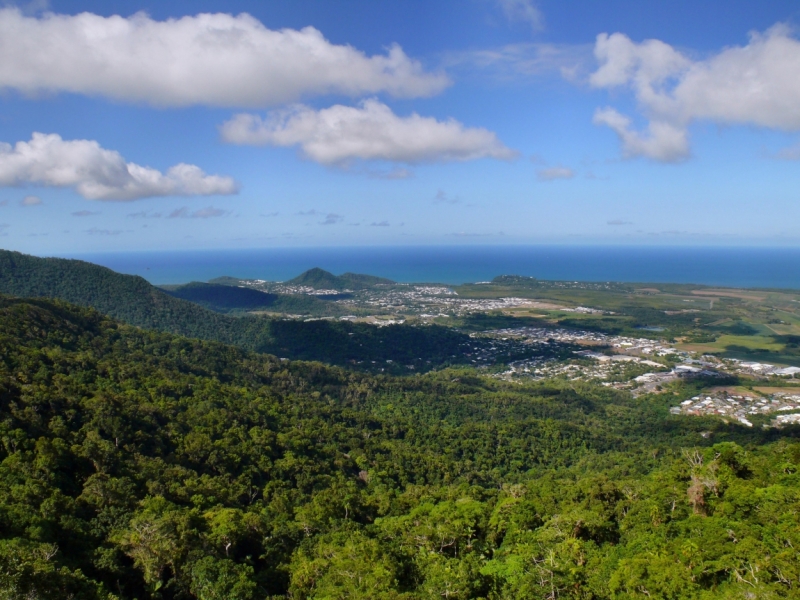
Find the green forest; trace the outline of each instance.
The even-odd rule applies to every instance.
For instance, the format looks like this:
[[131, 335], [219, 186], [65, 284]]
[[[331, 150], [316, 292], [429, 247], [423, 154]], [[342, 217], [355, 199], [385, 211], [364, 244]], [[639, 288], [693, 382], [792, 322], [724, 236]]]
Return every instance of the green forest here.
[[407, 599], [594, 598], [799, 598], [800, 594], [800, 448], [797, 429], [748, 429], [716, 420], [669, 415], [670, 394], [635, 398], [611, 388], [561, 380], [519, 384], [490, 379], [461, 366], [404, 376], [364, 373], [319, 363], [288, 361], [232, 346], [133, 327], [91, 310], [55, 300], [3, 299], [0, 308], [0, 598], [165, 599], [378, 598]]
[[[470, 340], [466, 334], [441, 326], [415, 327], [399, 324], [379, 328], [361, 323], [321, 320], [308, 321], [261, 317], [239, 318], [218, 313], [194, 302], [220, 309], [220, 295], [215, 293], [220, 288], [224, 291], [239, 290], [228, 286], [203, 284], [183, 286], [170, 293], [153, 286], [141, 277], [121, 274], [88, 262], [55, 258], [41, 258], [0, 249], [0, 293], [20, 297], [38, 297], [55, 298], [97, 310], [130, 325], [234, 345], [246, 349], [290, 359], [315, 360], [367, 370], [406, 372], [410, 369], [422, 371], [466, 361], [461, 348]], [[269, 295], [253, 290], [241, 290], [249, 299], [255, 294], [276, 300], [285, 310], [324, 302], [307, 297]], [[372, 281], [369, 276], [347, 274], [345, 281]], [[231, 299], [227, 293], [222, 298]]]

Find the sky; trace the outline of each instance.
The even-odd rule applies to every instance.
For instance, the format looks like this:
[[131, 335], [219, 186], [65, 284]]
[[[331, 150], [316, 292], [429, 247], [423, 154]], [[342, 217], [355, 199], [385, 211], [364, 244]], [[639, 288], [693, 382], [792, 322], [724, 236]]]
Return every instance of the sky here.
[[159, 2], [38, 0], [0, 5], [0, 247], [36, 254], [300, 246], [516, 244], [800, 245], [800, 6], [796, 1], [746, 0], [570, 0], [408, 0], [176, 1]]

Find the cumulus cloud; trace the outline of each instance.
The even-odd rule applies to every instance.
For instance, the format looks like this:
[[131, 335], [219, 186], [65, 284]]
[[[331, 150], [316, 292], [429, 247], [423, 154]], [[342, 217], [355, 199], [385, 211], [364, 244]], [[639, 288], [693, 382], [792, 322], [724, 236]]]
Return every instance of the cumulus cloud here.
[[0, 87], [19, 90], [24, 93], [63, 92], [104, 96], [120, 100], [164, 106], [208, 105], [230, 107], [260, 107], [294, 101], [310, 95], [339, 94], [354, 96], [384, 92], [401, 98], [436, 95], [451, 83], [443, 73], [427, 73], [420, 63], [409, 58], [398, 45], [391, 46], [385, 54], [369, 56], [349, 46], [330, 43], [316, 28], [270, 30], [251, 15], [207, 14], [157, 21], [141, 12], [126, 18], [119, 16], [105, 17], [93, 14], [63, 15], [48, 13], [40, 17], [30, 17], [13, 8], [0, 9]]
[[644, 156], [661, 161], [675, 161], [687, 158], [690, 152], [688, 128], [693, 121], [705, 120], [721, 124], [751, 125], [785, 131], [800, 131], [800, 43], [787, 26], [777, 25], [763, 33], [752, 33], [747, 45], [727, 48], [704, 60], [693, 60], [666, 43], [654, 39], [638, 43], [620, 33], [598, 35], [594, 53], [601, 66], [590, 77], [590, 84], [599, 88], [628, 88], [633, 92], [641, 110], [649, 122], [646, 132], [635, 131], [629, 118], [611, 108], [600, 109], [595, 115], [594, 123], [607, 125], [619, 135], [626, 157]]
[[182, 207], [174, 210], [169, 214], [167, 218], [209, 218], [220, 217], [228, 215], [230, 212], [210, 206], [192, 211], [187, 207]]
[[40, 205], [44, 202], [38, 196], [32, 195], [28, 195], [23, 198], [20, 203], [23, 206], [27, 207]]
[[511, 160], [518, 154], [501, 143], [494, 133], [482, 128], [469, 128], [454, 120], [440, 121], [414, 113], [406, 117], [396, 116], [389, 107], [375, 99], [369, 99], [354, 107], [339, 105], [317, 111], [306, 106], [297, 106], [285, 111], [276, 111], [264, 119], [254, 114], [238, 114], [221, 126], [222, 138], [229, 143], [255, 145], [299, 146], [305, 156], [321, 164], [342, 166], [353, 160], [380, 160], [404, 163], [451, 161], [463, 161], [484, 158]]
[[678, 162], [687, 158], [690, 153], [688, 132], [685, 124], [675, 124], [662, 120], [653, 120], [648, 123], [647, 131], [643, 133], [631, 128], [631, 119], [623, 115], [614, 109], [609, 107], [595, 111], [593, 122], [598, 125], [606, 125], [616, 133], [622, 143], [623, 155], [628, 158], [643, 156], [663, 162]]
[[28, 184], [56, 187], [72, 187], [85, 198], [95, 200], [118, 200], [125, 201], [158, 196], [184, 196], [226, 194], [237, 193], [238, 187], [232, 178], [206, 174], [197, 166], [182, 163], [169, 168], [165, 174], [155, 169], [126, 162], [119, 153], [102, 148], [95, 140], [64, 140], [57, 134], [34, 133], [31, 140], [17, 142], [13, 147], [6, 143], [0, 143], [0, 185], [13, 186]]
[[542, 181], [552, 181], [560, 179], [570, 179], [575, 176], [575, 172], [571, 169], [566, 167], [558, 166], [547, 168], [537, 170], [537, 178]]
[[542, 13], [533, 0], [496, 0], [508, 20], [512, 22], [523, 22], [529, 25], [535, 32], [544, 28], [544, 18]]

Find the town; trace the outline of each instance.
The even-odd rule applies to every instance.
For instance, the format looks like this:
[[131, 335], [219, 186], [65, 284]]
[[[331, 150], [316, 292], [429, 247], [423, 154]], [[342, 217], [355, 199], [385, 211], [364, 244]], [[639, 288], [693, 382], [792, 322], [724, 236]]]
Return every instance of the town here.
[[[494, 337], [500, 345], [513, 341], [531, 345], [542, 345], [555, 343], [594, 347], [595, 349], [573, 350], [573, 357], [563, 360], [552, 357], [534, 357], [508, 363], [508, 369], [493, 376], [509, 381], [540, 380], [558, 377], [571, 381], [593, 381], [602, 385], [630, 391], [635, 397], [648, 393], [658, 393], [671, 382], [701, 377], [711, 380], [739, 376], [762, 380], [770, 377], [793, 378], [800, 370], [796, 367], [777, 367], [773, 365], [709, 356], [697, 356], [662, 341], [576, 330], [539, 328], [517, 328], [487, 331], [472, 337]], [[797, 392], [776, 391], [772, 393], [735, 393], [725, 389], [687, 399], [669, 411], [674, 415], [713, 416], [734, 420], [748, 427], [754, 426], [748, 416], [777, 414], [769, 426], [776, 427], [800, 423], [800, 385]], [[472, 359], [475, 364], [488, 361], [487, 355]]]
[[[791, 411], [800, 411], [800, 392], [794, 394], [782, 393], [776, 393], [763, 396], [752, 394], [742, 394], [723, 390], [704, 396], [695, 396], [670, 409], [671, 414], [680, 414], [700, 416], [717, 416], [731, 418], [749, 427], [754, 426], [748, 417]], [[783, 414], [775, 417], [771, 426], [780, 426], [792, 423], [800, 423], [800, 414]]]
[[[584, 329], [579, 326], [595, 319], [624, 320], [625, 305], [621, 311], [598, 294], [629, 294], [647, 304], [660, 290], [622, 284], [574, 282], [547, 282], [513, 276], [500, 276], [493, 281], [455, 286], [432, 283], [376, 283], [357, 290], [341, 284], [337, 287], [302, 285], [296, 282], [273, 282], [262, 280], [238, 280], [234, 284], [271, 293], [311, 295], [342, 307], [348, 314], [337, 316], [282, 314], [283, 318], [310, 320], [322, 319], [361, 322], [377, 326], [438, 324], [461, 328], [483, 314], [489, 320], [503, 316], [518, 323], [531, 318], [541, 324], [470, 331], [473, 343], [462, 345], [462, 357], [453, 357], [456, 364], [464, 361], [493, 378], [519, 383], [557, 378], [572, 382], [584, 381], [623, 391], [637, 398], [666, 392], [684, 394], [683, 402], [671, 409], [673, 415], [714, 417], [752, 427], [753, 414], [774, 416], [769, 426], [780, 427], [800, 421], [800, 403], [790, 384], [800, 376], [800, 367], [734, 357], [685, 342], [686, 337], [667, 330], [659, 321], [628, 327], [640, 331], [642, 336], [609, 333], [598, 328]], [[684, 319], [683, 331], [693, 327], [697, 336], [700, 309], [675, 307], [676, 302], [706, 302], [702, 299], [678, 297], [666, 300], [661, 313], [672, 319]], [[774, 387], [768, 391], [720, 391], [722, 385], [735, 380]], [[681, 382], [705, 382], [706, 392], [698, 396], [696, 386], [681, 386]], [[710, 318], [709, 326], [725, 326], [731, 318]], [[766, 324], [770, 327], [786, 326], [785, 315]], [[564, 297], [559, 290], [580, 292], [584, 296]], [[692, 388], [691, 397], [681, 390]], [[708, 310], [714, 309], [714, 301], [709, 301]], [[420, 366], [407, 365], [410, 371]]]

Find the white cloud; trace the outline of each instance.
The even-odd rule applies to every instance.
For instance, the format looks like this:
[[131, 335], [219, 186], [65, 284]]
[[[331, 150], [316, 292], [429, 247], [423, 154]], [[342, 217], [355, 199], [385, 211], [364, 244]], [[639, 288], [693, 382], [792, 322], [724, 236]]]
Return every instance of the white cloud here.
[[81, 211], [71, 212], [72, 216], [79, 217], [84, 217], [93, 216], [101, 214], [99, 211], [79, 210]]
[[24, 16], [18, 9], [0, 9], [0, 87], [15, 89], [24, 93], [63, 92], [105, 96], [119, 100], [166, 106], [207, 105], [233, 107], [260, 107], [294, 101], [310, 95], [339, 94], [354, 96], [384, 92], [400, 97], [430, 96], [443, 90], [450, 82], [444, 73], [427, 73], [420, 63], [409, 58], [397, 44], [390, 47], [385, 55], [368, 56], [350, 46], [331, 44], [316, 28], [270, 30], [250, 15], [204, 14], [157, 22], [142, 12], [126, 18], [119, 16], [104, 17], [87, 12], [73, 16], [47, 13], [39, 18]]
[[786, 131], [800, 131], [800, 43], [786, 26], [776, 25], [764, 33], [752, 33], [748, 45], [727, 48], [704, 60], [694, 60], [657, 39], [636, 43], [621, 33], [598, 35], [594, 53], [601, 66], [590, 78], [591, 85], [601, 88], [627, 87], [632, 90], [644, 115], [649, 119], [648, 131], [644, 134], [632, 130], [630, 119], [611, 109], [599, 110], [595, 116], [595, 122], [611, 127], [621, 138], [626, 156], [644, 156], [662, 161], [681, 160], [689, 155], [688, 127], [693, 121], [706, 120], [720, 124], [752, 125]]
[[21, 205], [26, 207], [33, 206], [41, 205], [43, 200], [37, 196], [32, 195], [28, 195], [23, 198], [20, 203]]
[[328, 165], [345, 165], [354, 159], [387, 161], [405, 163], [472, 160], [487, 157], [505, 160], [515, 159], [517, 153], [503, 145], [494, 133], [482, 128], [469, 128], [454, 120], [440, 121], [414, 113], [407, 117], [396, 116], [389, 107], [374, 99], [363, 101], [357, 108], [339, 105], [317, 111], [305, 106], [297, 106], [289, 110], [274, 112], [265, 119], [253, 114], [239, 114], [221, 126], [221, 134], [225, 141], [237, 144], [287, 146], [300, 146], [305, 156], [317, 162]]
[[669, 78], [685, 70], [691, 65], [691, 61], [667, 44], [658, 40], [650, 40], [637, 44], [621, 33], [598, 35], [595, 46], [595, 56], [601, 66], [591, 75], [590, 82], [594, 87], [611, 87], [631, 84], [639, 94], [646, 98], [655, 94], [654, 87], [663, 83]]
[[560, 166], [545, 168], [537, 171], [537, 176], [540, 181], [552, 181], [560, 179], [570, 179], [574, 177], [575, 173], [572, 169]]
[[507, 19], [512, 22], [526, 22], [535, 32], [544, 28], [544, 18], [542, 13], [533, 0], [497, 0]]
[[232, 178], [206, 174], [197, 166], [182, 163], [169, 168], [165, 174], [155, 169], [126, 162], [119, 153], [102, 148], [95, 140], [64, 140], [57, 134], [34, 133], [28, 142], [20, 141], [13, 146], [0, 142], [0, 185], [13, 186], [28, 184], [56, 187], [72, 187], [85, 198], [95, 200], [132, 200], [149, 197], [230, 194], [237, 193], [237, 186]]
[[677, 125], [661, 120], [653, 120], [649, 122], [647, 132], [643, 134], [632, 129], [630, 119], [611, 108], [596, 110], [593, 121], [595, 124], [608, 126], [616, 133], [622, 143], [623, 155], [628, 158], [643, 156], [664, 162], [677, 162], [689, 157], [689, 145], [688, 132], [685, 126]]

